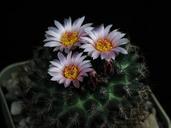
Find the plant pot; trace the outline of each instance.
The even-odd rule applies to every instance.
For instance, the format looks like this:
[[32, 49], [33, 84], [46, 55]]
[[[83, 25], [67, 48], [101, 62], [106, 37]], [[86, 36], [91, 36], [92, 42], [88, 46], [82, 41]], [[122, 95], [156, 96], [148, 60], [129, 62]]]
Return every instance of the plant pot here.
[[[156, 126], [155, 121], [158, 125], [159, 123], [159, 128], [171, 128], [171, 123], [169, 118], [158, 101], [153, 93], [151, 93], [151, 95], [152, 101], [150, 101], [154, 104], [156, 113], [156, 117], [155, 119], [153, 114], [151, 117], [150, 117], [146, 119], [146, 122], [150, 124], [147, 125], [152, 125], [147, 127], [149, 128], [156, 128]], [[1, 104], [0, 108], [2, 108], [3, 115], [5, 119], [5, 122], [8, 128], [15, 128], [14, 122], [11, 114], [10, 111], [8, 104], [6, 100], [3, 92], [1, 88], [1, 87], [0, 88], [0, 100]], [[24, 62], [13, 64], [7, 67], [2, 71], [1, 71], [0, 76], [0, 87], [2, 85], [3, 81], [4, 81], [10, 78], [11, 73], [15, 71], [22, 66], [28, 63], [30, 61], [26, 61]], [[154, 121], [151, 121], [152, 120]], [[151, 122], [153, 123], [150, 123]]]

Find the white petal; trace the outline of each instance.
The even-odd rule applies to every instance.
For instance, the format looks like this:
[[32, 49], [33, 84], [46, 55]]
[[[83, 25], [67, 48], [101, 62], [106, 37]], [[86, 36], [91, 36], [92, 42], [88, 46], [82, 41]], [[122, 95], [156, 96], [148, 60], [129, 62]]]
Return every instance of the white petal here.
[[94, 41], [91, 39], [87, 37], [81, 37], [81, 39], [86, 41], [92, 44], [94, 44]]
[[87, 72], [89, 72], [93, 70], [92, 68], [87, 68], [83, 70], [80, 72], [81, 75]]
[[74, 80], [76, 81], [73, 81], [73, 85], [77, 88], [81, 87], [80, 86], [80, 84], [78, 80]]
[[64, 86], [65, 88], [69, 86], [71, 82], [71, 80], [67, 79], [66, 79], [64, 83]]
[[49, 37], [45, 39], [44, 42], [51, 41], [58, 41], [58, 38], [54, 37]]
[[113, 51], [109, 52], [108, 51], [106, 58], [104, 59], [109, 60], [114, 56], [115, 58], [115, 55]]
[[97, 51], [96, 50], [94, 47], [90, 47], [88, 48], [83, 51], [88, 52], [89, 52], [91, 55], [93, 51]]
[[64, 29], [63, 25], [59, 22], [55, 20], [54, 22], [57, 28], [61, 30], [65, 30]]
[[86, 29], [86, 33], [88, 33], [88, 35], [93, 39], [91, 40], [96, 41], [98, 37], [97, 37], [95, 32], [91, 31], [87, 31]]
[[[84, 61], [82, 62], [82, 65], [81, 64], [82, 67], [88, 65], [91, 67], [93, 66], [91, 64], [89, 59], [88, 62]], [[83, 62], [85, 62], [87, 63], [83, 63]]]
[[[74, 52], [72, 55], [72, 59], [75, 58], [78, 56], [79, 52]], [[82, 53], [80, 53], [80, 54], [81, 54]], [[75, 60], [76, 59], [74, 59], [74, 60]]]
[[59, 38], [59, 34], [53, 31], [49, 30], [45, 32], [47, 33], [46, 34]]
[[88, 76], [87, 72], [80, 72], [80, 74], [78, 75], [83, 76]]
[[56, 32], [60, 31], [56, 28], [54, 27], [48, 27], [48, 30], [52, 30], [52, 31]]
[[[87, 27], [92, 24], [91, 23], [87, 24], [86, 24], [82, 26], [79, 30], [79, 36], [82, 37], [87, 36], [87, 31], [92, 31], [94, 28], [90, 26], [91, 27]], [[86, 27], [86, 25], [87, 25], [87, 26]]]
[[65, 50], [65, 53], [69, 53], [70, 49], [70, 48], [67, 47], [63, 50]]
[[108, 25], [105, 29], [105, 35], [103, 36], [107, 36], [108, 35], [110, 30], [112, 26], [113, 25]]
[[72, 24], [71, 17], [69, 17], [69, 18], [64, 20], [64, 26], [66, 30], [67, 31], [71, 31]]
[[57, 42], [53, 41], [49, 42], [44, 44], [45, 47], [54, 47], [62, 45]]
[[58, 72], [59, 70], [59, 68], [55, 67], [51, 67], [47, 70], [50, 72]]
[[128, 43], [130, 41], [126, 38], [121, 38], [123, 39], [118, 40], [118, 46], [123, 45]]
[[92, 54], [93, 59], [97, 59], [100, 53], [96, 51], [95, 50]]
[[89, 27], [93, 24], [91, 23], [86, 23], [88, 24], [83, 24], [85, 25], [81, 26], [81, 30], [87, 29], [92, 30], [93, 28], [94, 27]]
[[80, 47], [84, 49], [89, 49], [87, 48], [91, 47], [91, 44], [86, 43], [80, 46]]
[[60, 73], [54, 72], [48, 72], [49, 75], [54, 77], [55, 76], [56, 76]]
[[80, 70], [84, 70], [84, 69], [92, 67], [93, 66], [89, 63], [87, 64], [86, 64], [80, 67]]
[[115, 37], [113, 40], [117, 41], [126, 35], [124, 33], [120, 33], [120, 31]]
[[128, 54], [128, 53], [124, 48], [118, 47], [114, 50], [117, 52], [119, 52], [123, 54]]
[[[77, 61], [81, 61], [81, 59], [82, 53], [79, 53], [76, 57], [75, 59], [74, 57], [74, 61], [79, 62]], [[84, 55], [83, 57], [85, 57]]]
[[97, 34], [98, 39], [99, 38], [103, 38], [105, 34], [104, 27], [103, 23], [99, 28], [97, 28], [96, 32]]
[[84, 60], [81, 64], [80, 62], [78, 66], [80, 67], [86, 64], [90, 63], [90, 60]]
[[61, 63], [62, 62], [65, 60], [65, 56], [60, 52], [58, 52], [58, 57]]
[[59, 68], [60, 67], [63, 65], [60, 65], [59, 61], [50, 61], [51, 64]]
[[57, 51], [61, 48], [59, 47], [57, 47], [53, 49], [53, 51]]
[[65, 83], [63, 82], [67, 79], [64, 78], [59, 80], [59, 84]]
[[107, 54], [105, 53], [101, 53], [101, 59], [105, 59], [107, 56]]
[[58, 76], [54, 76], [50, 79], [53, 81], [58, 81], [62, 79], [62, 78], [59, 74]]
[[72, 52], [70, 52], [67, 56], [67, 60], [70, 61], [71, 60]]
[[62, 44], [60, 48], [59, 46], [59, 50], [62, 51], [63, 51], [63, 50], [65, 47], [64, 48]]
[[116, 28], [115, 31], [114, 29], [111, 33], [110, 31], [108, 38], [109, 36], [109, 39], [113, 40], [115, 37], [115, 35], [116, 37], [119, 32], [118, 33]]
[[81, 75], [80, 77], [79, 75], [78, 80], [82, 82], [83, 81], [83, 77]]
[[[93, 51], [98, 51], [94, 48], [95, 47], [89, 44], [85, 45], [87, 46], [80, 47], [84, 49], [84, 52], [89, 52], [87, 53], [92, 54]], [[86, 48], [83, 48], [84, 47]]]
[[59, 81], [54, 77], [53, 77], [49, 80], [54, 81]]
[[77, 62], [82, 63], [83, 61], [87, 56], [86, 55], [84, 56], [80, 56], [82, 57], [78, 60], [76, 60]]
[[115, 52], [112, 51], [111, 59], [112, 58], [114, 61], [116, 57], [116, 56]]
[[73, 24], [76, 28], [80, 28], [85, 18], [84, 16], [80, 18], [75, 20]]

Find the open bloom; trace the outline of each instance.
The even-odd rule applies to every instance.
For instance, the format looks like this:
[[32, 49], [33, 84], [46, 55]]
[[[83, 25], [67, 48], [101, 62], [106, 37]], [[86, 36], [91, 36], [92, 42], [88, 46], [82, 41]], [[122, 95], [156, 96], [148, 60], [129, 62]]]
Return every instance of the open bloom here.
[[82, 24], [85, 18], [86, 17], [84, 17], [76, 19], [72, 24], [72, 22], [71, 18], [67, 19], [65, 19], [64, 24], [65, 25], [63, 25], [57, 21], [54, 22], [56, 27], [49, 27], [47, 32], [46, 30], [46, 39], [44, 40], [45, 44], [44, 46], [47, 47], [53, 47], [55, 48], [54, 51], [60, 50], [61, 51], [65, 50], [66, 53], [68, 53], [70, 49], [76, 47], [74, 46], [79, 46], [82, 41], [82, 39], [80, 39], [88, 34], [84, 31], [87, 30], [92, 30], [91, 23], [90, 23], [83, 25]]
[[71, 51], [66, 58], [62, 53], [58, 52], [58, 56], [59, 60], [57, 60], [51, 61], [51, 65], [48, 72], [52, 77], [51, 79], [52, 81], [56, 81], [61, 84], [64, 83], [64, 86], [67, 87], [71, 84], [71, 81], [75, 87], [78, 88], [80, 85], [79, 81], [83, 81], [83, 77], [89, 75], [86, 73], [93, 71], [92, 66], [90, 62], [90, 60], [85, 60], [86, 56], [82, 56], [82, 53], [77, 54], [73, 55], [72, 55]]
[[96, 29], [91, 31], [87, 31], [89, 37], [81, 37], [88, 43], [86, 43], [80, 47], [83, 48], [85, 52], [89, 52], [87, 53], [93, 57], [93, 59], [99, 58], [97, 57], [101, 56], [101, 59], [109, 60], [113, 59], [114, 60], [117, 54], [120, 53], [127, 54], [127, 52], [124, 48], [120, 47], [120, 46], [125, 44], [129, 42], [129, 40], [125, 38], [122, 38], [126, 35], [116, 30], [114, 30], [110, 32], [112, 25], [108, 25], [105, 29], [103, 25], [100, 26], [100, 27]]

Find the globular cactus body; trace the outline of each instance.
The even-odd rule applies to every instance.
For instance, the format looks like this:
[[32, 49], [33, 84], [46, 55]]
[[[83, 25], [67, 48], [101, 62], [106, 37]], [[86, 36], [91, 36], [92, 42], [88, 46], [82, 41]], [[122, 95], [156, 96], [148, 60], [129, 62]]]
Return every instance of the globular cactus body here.
[[[116, 62], [112, 62], [106, 65], [106, 62], [101, 62], [101, 65], [98, 65], [98, 59], [92, 64], [96, 65], [96, 69], [97, 73], [95, 77], [91, 79], [90, 77], [84, 79], [79, 89], [72, 87], [66, 88], [56, 83], [49, 81], [49, 76], [44, 72], [47, 70], [48, 66], [47, 60], [51, 58], [48, 53], [47, 50], [43, 50], [44, 54], [39, 55], [32, 61], [18, 72], [18, 75], [20, 86], [23, 92], [22, 100], [24, 101], [25, 107], [23, 111], [27, 117], [30, 117], [30, 125], [34, 128], [50, 128], [78, 128], [118, 128], [123, 125], [129, 124], [130, 127], [135, 126], [141, 122], [141, 120], [145, 119], [145, 105], [146, 99], [139, 93], [149, 93], [142, 87], [146, 87], [139, 82], [142, 77], [142, 73], [144, 69], [140, 69], [140, 64], [138, 61], [138, 56], [134, 53], [130, 54], [125, 57], [120, 56]], [[105, 67], [98, 71], [102, 65]], [[108, 72], [104, 71], [109, 68]], [[43, 65], [39, 65], [40, 62]], [[23, 83], [26, 86], [22, 86]], [[45, 58], [44, 53], [47, 57]], [[135, 114], [139, 114], [138, 116]], [[136, 117], [141, 116], [138, 118]]]

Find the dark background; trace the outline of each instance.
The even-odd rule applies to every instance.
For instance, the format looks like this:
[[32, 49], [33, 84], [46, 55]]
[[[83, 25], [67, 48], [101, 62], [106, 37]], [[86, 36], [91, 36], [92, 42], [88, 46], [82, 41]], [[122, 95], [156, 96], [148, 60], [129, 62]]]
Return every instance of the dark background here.
[[129, 35], [131, 43], [139, 46], [141, 51], [145, 57], [146, 61], [150, 74], [148, 78], [150, 85], [156, 96], [168, 114], [171, 116], [171, 107], [170, 78], [170, 46], [169, 48], [170, 39], [169, 34], [167, 34], [168, 25], [167, 24], [169, 16], [167, 8], [163, 7], [162, 3], [151, 3], [143, 1], [133, 2], [126, 2], [122, 1], [118, 2], [112, 1], [95, 1], [92, 4], [91, 1], [83, 1], [71, 1], [70, 2], [64, 1], [65, 2], [60, 1], [53, 3], [50, 2], [46, 3], [28, 3], [24, 2], [16, 3], [10, 3], [7, 7], [5, 13], [7, 17], [5, 22], [7, 23], [6, 28], [7, 32], [5, 34], [5, 42], [1, 42], [0, 47], [0, 70], [6, 66], [12, 63], [27, 60], [32, 58], [32, 53], [35, 48], [40, 45], [43, 45], [44, 33], [48, 26], [52, 26], [55, 19], [61, 21], [65, 18], [67, 18], [70, 16], [74, 19], [86, 15], [86, 22], [92, 22], [96, 25], [103, 23], [106, 25], [111, 24], [115, 26], [112, 28], [118, 28]]

